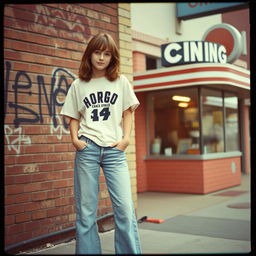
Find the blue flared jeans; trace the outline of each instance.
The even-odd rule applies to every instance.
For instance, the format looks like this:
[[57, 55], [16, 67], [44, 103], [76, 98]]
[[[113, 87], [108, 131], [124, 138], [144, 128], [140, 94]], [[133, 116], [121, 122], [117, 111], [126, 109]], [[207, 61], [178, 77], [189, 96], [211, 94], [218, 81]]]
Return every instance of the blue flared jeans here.
[[74, 177], [75, 189], [76, 211], [76, 254], [102, 254], [101, 246], [96, 219], [97, 215], [98, 201], [100, 167], [102, 167], [107, 185], [109, 194], [111, 199], [115, 223], [115, 250], [116, 254], [141, 254], [141, 250], [137, 224], [132, 198], [131, 190], [130, 177], [126, 157], [124, 152], [114, 147], [103, 147], [99, 146], [89, 139], [83, 136], [79, 139], [86, 141], [87, 145], [84, 149], [76, 152], [75, 163], [75, 173]]

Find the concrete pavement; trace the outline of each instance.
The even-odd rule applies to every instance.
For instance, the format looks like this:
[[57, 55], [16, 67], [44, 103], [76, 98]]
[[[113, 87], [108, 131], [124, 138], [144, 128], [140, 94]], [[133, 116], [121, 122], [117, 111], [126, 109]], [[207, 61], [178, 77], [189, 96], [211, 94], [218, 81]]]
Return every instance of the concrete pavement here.
[[[243, 253], [249, 253], [251, 250], [251, 214], [250, 201], [251, 203], [250, 175], [242, 175], [241, 185], [205, 195], [196, 195], [177, 193], [171, 193], [149, 192], [138, 193], [138, 206], [137, 213], [138, 219], [144, 216], [151, 218], [164, 219], [165, 221], [160, 224], [145, 222], [139, 224], [139, 230], [142, 248], [142, 253], [159, 254], [157, 253], [169, 254], [218, 253], [228, 253], [232, 254]], [[75, 239], [67, 243], [62, 243], [46, 249], [38, 250], [36, 248], [32, 251], [19, 253], [22, 254], [45, 255], [74, 255], [75, 249]], [[114, 230], [100, 234], [103, 254], [114, 254]]]

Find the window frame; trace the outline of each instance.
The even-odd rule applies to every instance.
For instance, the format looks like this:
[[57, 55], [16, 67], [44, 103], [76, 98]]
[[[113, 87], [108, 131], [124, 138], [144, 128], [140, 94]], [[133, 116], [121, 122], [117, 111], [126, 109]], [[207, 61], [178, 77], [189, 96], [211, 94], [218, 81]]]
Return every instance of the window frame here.
[[[241, 148], [241, 144], [240, 142], [241, 138], [241, 134], [240, 130], [241, 126], [240, 119], [241, 121], [240, 104], [240, 99], [237, 92], [231, 90], [216, 88], [209, 86], [205, 86], [203, 87], [199, 85], [184, 87], [185, 88], [196, 88], [198, 95], [198, 102], [197, 107], [198, 105], [199, 131], [199, 144], [200, 154], [196, 155], [180, 154], [174, 154], [171, 156], [167, 156], [162, 154], [160, 155], [153, 155], [150, 150], [151, 146], [150, 141], [150, 115], [152, 114], [153, 108], [152, 99], [154, 95], [159, 95], [164, 93], [164, 90], [151, 91], [147, 93], [146, 100], [147, 107], [146, 120], [146, 131], [147, 151], [146, 149], [147, 154], [146, 159], [167, 159], [165, 160], [172, 159], [209, 159], [222, 158], [234, 156], [242, 156]], [[223, 128], [224, 152], [204, 153], [203, 146], [203, 138], [202, 133], [203, 130], [202, 123], [203, 104], [202, 100], [203, 96], [202, 95], [202, 89], [206, 89], [215, 90], [221, 92], [223, 105], [222, 106], [223, 124], [224, 122]], [[226, 140], [226, 109], [224, 99], [226, 93], [231, 93], [237, 97], [238, 103], [238, 110], [237, 108], [238, 116], [238, 136], [239, 146], [237, 151], [227, 151]], [[165, 90], [166, 92], [171, 91], [177, 89], [182, 89], [182, 86], [177, 88], [169, 88]]]

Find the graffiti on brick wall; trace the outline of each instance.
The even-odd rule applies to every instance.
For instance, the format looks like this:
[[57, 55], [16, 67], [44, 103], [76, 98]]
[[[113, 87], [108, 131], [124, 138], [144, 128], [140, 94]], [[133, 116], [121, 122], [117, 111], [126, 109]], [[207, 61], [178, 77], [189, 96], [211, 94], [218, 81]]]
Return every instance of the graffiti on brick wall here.
[[[8, 61], [5, 62], [5, 71], [4, 110], [5, 116], [7, 107], [14, 110], [13, 119], [14, 128], [9, 125], [5, 125], [5, 135], [8, 145], [8, 151], [13, 149], [18, 153], [20, 153], [20, 148], [21, 144], [31, 144], [30, 138], [24, 135], [22, 129], [22, 124], [43, 124], [46, 118], [50, 116], [50, 130], [52, 134], [56, 135], [58, 139], [61, 139], [63, 134], [69, 134], [68, 125], [63, 117], [59, 115], [58, 110], [63, 105], [65, 97], [67, 93], [71, 83], [75, 78], [74, 74], [66, 69], [62, 68], [54, 68], [51, 76], [50, 89], [46, 89], [50, 87], [46, 85], [44, 76], [40, 74], [36, 76], [37, 83], [32, 83], [32, 80], [28, 72], [22, 71], [17, 71], [15, 74], [15, 78], [12, 86], [10, 81], [11, 63]], [[8, 92], [13, 91], [14, 95], [14, 101], [8, 101]], [[29, 101], [33, 96], [33, 104]], [[22, 102], [18, 102], [21, 98]], [[32, 93], [32, 89], [35, 93]], [[34, 96], [36, 96], [36, 101], [34, 97]], [[17, 137], [12, 135], [17, 135]]]
[[75, 4], [66, 4], [61, 7], [62, 9], [53, 8], [39, 4], [34, 5], [28, 5], [30, 12], [25, 14], [28, 16], [25, 20], [28, 20], [29, 22], [24, 21], [24, 13], [19, 9], [13, 8], [13, 14], [17, 23], [20, 27], [25, 28], [33, 32], [39, 32], [59, 38], [62, 38], [80, 41], [82, 42], [89, 39], [90, 33], [89, 23], [86, 14], [86, 10]]
[[22, 134], [22, 129], [21, 127], [17, 128], [13, 128], [8, 125], [5, 125], [4, 128], [5, 135], [7, 143], [8, 149], [10, 151], [13, 149], [18, 155], [20, 152], [20, 150], [21, 144], [25, 144], [30, 145], [31, 143], [31, 138], [30, 140], [29, 136], [24, 136], [26, 135]]

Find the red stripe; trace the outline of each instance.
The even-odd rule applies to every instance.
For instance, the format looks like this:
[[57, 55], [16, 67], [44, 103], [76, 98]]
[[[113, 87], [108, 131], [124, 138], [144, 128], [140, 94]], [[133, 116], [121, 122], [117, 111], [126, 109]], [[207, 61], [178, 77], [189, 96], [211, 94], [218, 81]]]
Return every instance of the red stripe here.
[[165, 82], [159, 83], [149, 84], [145, 85], [135, 86], [134, 87], [135, 90], [140, 89], [157, 87], [161, 86], [174, 85], [186, 83], [201, 82], [206, 81], [204, 82], [210, 81], [223, 82], [221, 81], [237, 83], [243, 85], [248, 86], [249, 88], [249, 84], [244, 82], [243, 82], [233, 79], [222, 77], [213, 77], [211, 78], [198, 78], [182, 80]]
[[153, 74], [144, 75], [138, 76], [134, 76], [134, 80], [138, 80], [154, 78], [166, 76], [183, 74], [190, 73], [198, 72], [215, 71], [226, 71], [248, 78], [251, 76], [249, 75], [244, 73], [227, 67], [201, 67], [199, 68], [192, 68], [183, 70], [171, 71], [159, 73]]

